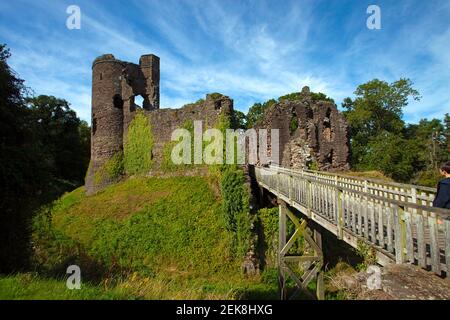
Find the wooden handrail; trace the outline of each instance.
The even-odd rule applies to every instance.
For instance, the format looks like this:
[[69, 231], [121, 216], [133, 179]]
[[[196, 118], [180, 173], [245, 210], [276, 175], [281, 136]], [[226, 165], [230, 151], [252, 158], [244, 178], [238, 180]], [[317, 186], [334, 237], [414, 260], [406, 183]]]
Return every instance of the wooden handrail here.
[[354, 176], [348, 174], [322, 171], [311, 170], [307, 169], [300, 170], [287, 168], [271, 164], [270, 167], [271, 168], [279, 170], [286, 170], [290, 172], [302, 174], [300, 173], [308, 173], [326, 175], [333, 177], [336, 176], [363, 182], [366, 181], [384, 185], [402, 188], [416, 188], [414, 189], [425, 191], [429, 193], [436, 193], [437, 189], [436, 188], [417, 185], [409, 184], [404, 184], [396, 182], [390, 181], [386, 181], [381, 179], [360, 177]]
[[448, 275], [450, 268], [450, 210], [432, 207], [431, 202], [434, 194], [420, 186], [383, 183], [345, 177], [341, 175], [310, 171], [292, 170], [284, 167], [255, 167], [256, 180], [259, 184], [333, 233], [339, 238], [356, 247], [360, 241], [367, 243], [376, 250], [379, 261], [386, 263], [390, 261], [415, 263], [425, 268], [430, 268], [437, 274], [444, 272]]

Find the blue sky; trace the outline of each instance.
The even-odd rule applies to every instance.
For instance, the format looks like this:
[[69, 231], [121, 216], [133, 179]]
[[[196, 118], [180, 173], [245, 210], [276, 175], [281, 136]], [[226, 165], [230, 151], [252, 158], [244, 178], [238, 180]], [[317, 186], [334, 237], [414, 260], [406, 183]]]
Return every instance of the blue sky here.
[[[321, 91], [334, 98], [339, 105], [343, 98], [352, 96], [357, 85], [376, 78], [391, 82], [403, 77], [410, 78], [423, 97], [420, 102], [411, 102], [405, 111], [405, 121], [416, 122], [422, 118], [441, 117], [450, 110], [450, 1], [389, 1], [339, 0], [245, 1], [231, 0], [93, 1], [43, 1], [0, 1], [0, 42], [8, 44], [12, 52], [11, 65], [36, 93], [54, 95], [68, 100], [81, 118], [90, 120], [91, 78], [91, 64], [95, 57], [105, 53], [112, 53], [119, 59], [137, 63], [141, 54], [153, 53], [161, 57], [161, 106], [174, 108], [199, 99], [209, 92], [220, 92], [233, 97], [236, 109], [246, 111], [254, 103], [299, 90], [306, 84], [314, 91]], [[367, 8], [371, 3], [381, 7], [382, 30], [370, 30], [366, 28]], [[66, 8], [73, 4], [81, 8], [81, 30], [68, 30], [65, 25], [67, 17]]]

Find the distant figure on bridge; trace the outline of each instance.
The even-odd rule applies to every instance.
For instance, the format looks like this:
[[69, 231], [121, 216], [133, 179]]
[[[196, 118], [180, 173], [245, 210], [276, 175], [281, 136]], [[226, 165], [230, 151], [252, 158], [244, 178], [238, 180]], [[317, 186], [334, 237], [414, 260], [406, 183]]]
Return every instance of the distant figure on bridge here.
[[450, 209], [450, 162], [446, 162], [441, 166], [440, 171], [440, 172], [445, 178], [438, 183], [437, 192], [436, 196], [433, 202], [433, 206], [435, 207], [444, 208]]

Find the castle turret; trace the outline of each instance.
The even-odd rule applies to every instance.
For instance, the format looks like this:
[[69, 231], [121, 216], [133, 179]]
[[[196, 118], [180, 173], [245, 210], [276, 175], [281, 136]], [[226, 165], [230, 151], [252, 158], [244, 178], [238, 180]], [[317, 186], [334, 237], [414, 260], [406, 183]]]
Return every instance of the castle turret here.
[[107, 183], [107, 181], [98, 181], [104, 179], [96, 179], [95, 174], [106, 162], [123, 149], [123, 111], [122, 88], [121, 82], [124, 65], [120, 60], [116, 60], [112, 54], [107, 54], [99, 57], [93, 62], [92, 71], [92, 89], [91, 142], [91, 161], [89, 170], [86, 181], [86, 188], [88, 193], [93, 193]]
[[160, 75], [160, 58], [152, 54], [147, 55], [142, 55], [139, 62], [140, 68], [144, 77], [146, 83], [144, 101], [143, 108], [149, 110], [155, 109], [159, 109], [160, 101], [159, 93]]

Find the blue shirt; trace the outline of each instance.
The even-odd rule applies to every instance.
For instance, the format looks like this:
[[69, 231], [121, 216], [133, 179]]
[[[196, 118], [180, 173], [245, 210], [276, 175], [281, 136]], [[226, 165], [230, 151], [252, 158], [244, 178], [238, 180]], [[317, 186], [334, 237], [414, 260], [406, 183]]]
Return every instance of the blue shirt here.
[[438, 183], [437, 192], [436, 196], [433, 202], [433, 206], [435, 207], [444, 208], [450, 209], [450, 178], [447, 178], [442, 180]]

